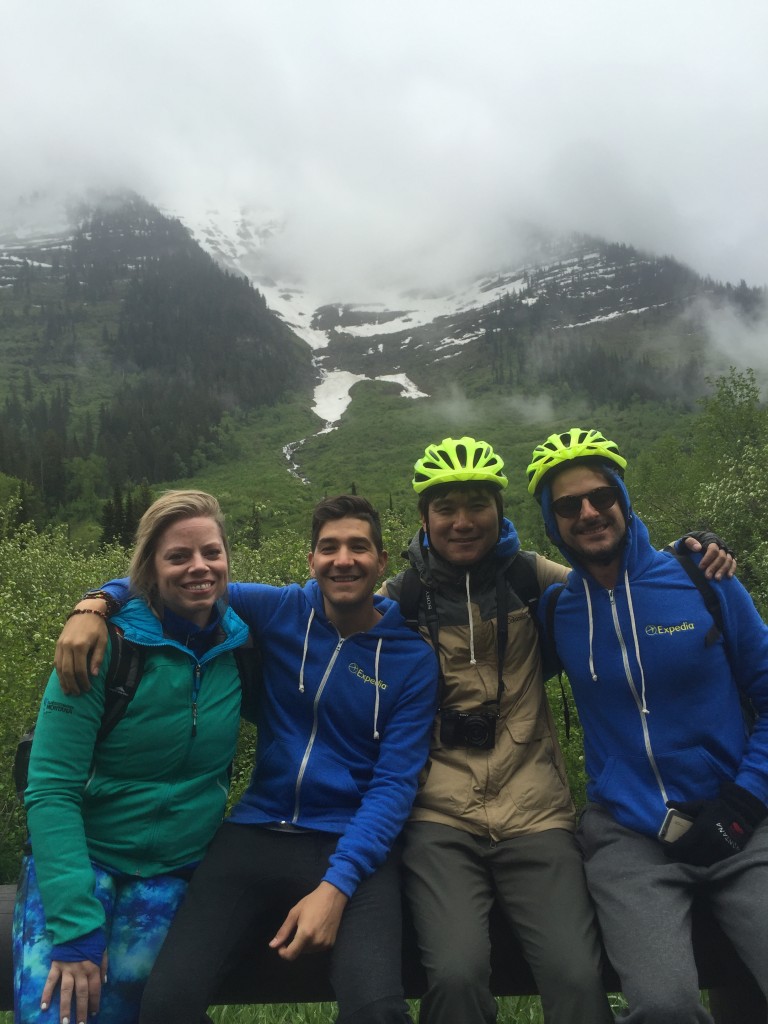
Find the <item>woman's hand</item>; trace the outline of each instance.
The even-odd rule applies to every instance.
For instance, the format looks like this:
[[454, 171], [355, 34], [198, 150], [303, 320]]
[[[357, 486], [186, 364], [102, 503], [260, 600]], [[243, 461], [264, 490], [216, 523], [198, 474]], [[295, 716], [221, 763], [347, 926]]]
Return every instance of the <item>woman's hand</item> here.
[[[50, 1006], [56, 987], [60, 986], [60, 1003], [59, 1014], [60, 1024], [85, 1024], [90, 1014], [95, 1014], [99, 1008], [102, 982], [106, 980], [107, 955], [105, 951], [101, 967], [88, 960], [75, 962], [53, 961], [49, 973], [42, 995], [41, 1007], [44, 1011]], [[73, 997], [75, 1002], [76, 1013], [74, 1018], [71, 1014]]]

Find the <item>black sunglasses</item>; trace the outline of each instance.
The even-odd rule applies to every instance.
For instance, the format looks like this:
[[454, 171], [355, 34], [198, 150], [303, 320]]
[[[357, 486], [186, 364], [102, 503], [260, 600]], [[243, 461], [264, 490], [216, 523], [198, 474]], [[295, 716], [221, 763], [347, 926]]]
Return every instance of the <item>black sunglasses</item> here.
[[561, 517], [569, 519], [578, 518], [581, 512], [583, 502], [585, 498], [596, 511], [603, 512], [610, 508], [619, 500], [620, 492], [618, 486], [609, 485], [600, 487], [579, 495], [565, 495], [551, 502], [551, 507], [553, 512]]

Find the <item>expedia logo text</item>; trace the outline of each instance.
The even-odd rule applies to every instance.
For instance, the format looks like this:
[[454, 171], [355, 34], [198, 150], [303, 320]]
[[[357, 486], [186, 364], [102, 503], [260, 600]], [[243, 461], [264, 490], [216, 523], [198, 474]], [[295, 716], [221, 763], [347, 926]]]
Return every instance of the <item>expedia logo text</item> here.
[[68, 714], [73, 713], [73, 707], [70, 705], [48, 699], [45, 702], [44, 712], [47, 713], [53, 711], [59, 711]]
[[348, 670], [354, 675], [365, 682], [378, 687], [383, 690], [387, 689], [387, 684], [381, 680], [378, 680], [366, 674], [355, 662], [348, 664]]
[[645, 627], [645, 632], [647, 636], [673, 634], [678, 632], [694, 630], [696, 628], [692, 622], [684, 622], [671, 625], [656, 625], [650, 624]]

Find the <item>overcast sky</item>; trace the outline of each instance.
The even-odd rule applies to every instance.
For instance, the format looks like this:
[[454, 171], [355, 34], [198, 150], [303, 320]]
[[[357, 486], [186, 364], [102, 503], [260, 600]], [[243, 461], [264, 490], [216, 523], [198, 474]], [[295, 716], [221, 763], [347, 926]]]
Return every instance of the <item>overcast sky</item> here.
[[212, 203], [243, 204], [285, 215], [287, 251], [311, 274], [315, 260], [343, 276], [359, 269], [379, 275], [396, 268], [417, 280], [498, 264], [512, 251], [519, 221], [590, 232], [674, 256], [719, 279], [768, 284], [768, 2], [761, 0], [409, 0], [5, 0], [0, 9], [0, 207], [33, 189], [130, 186], [165, 208], [185, 213]]

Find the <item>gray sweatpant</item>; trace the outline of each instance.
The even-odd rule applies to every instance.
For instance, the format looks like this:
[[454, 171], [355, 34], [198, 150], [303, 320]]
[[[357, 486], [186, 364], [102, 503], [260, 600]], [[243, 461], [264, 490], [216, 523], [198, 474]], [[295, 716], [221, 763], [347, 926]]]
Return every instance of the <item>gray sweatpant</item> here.
[[694, 891], [705, 893], [714, 915], [764, 992], [768, 996], [768, 822], [757, 829], [744, 851], [705, 869], [676, 862], [667, 857], [659, 841], [620, 826], [603, 808], [591, 804], [583, 814], [576, 836], [583, 852], [588, 885], [595, 903], [606, 950], [620, 978], [630, 1011], [621, 1024], [711, 1024], [712, 1019], [700, 1002], [691, 935], [691, 916]]

